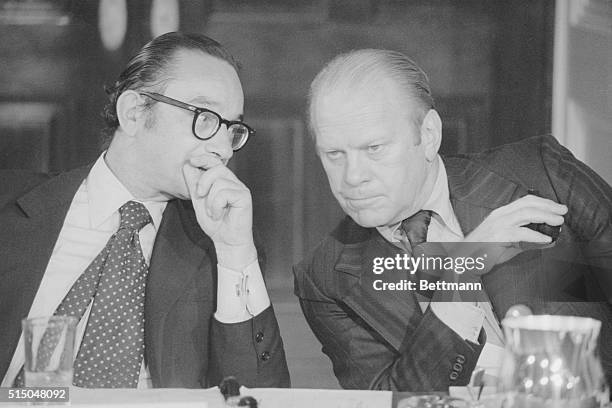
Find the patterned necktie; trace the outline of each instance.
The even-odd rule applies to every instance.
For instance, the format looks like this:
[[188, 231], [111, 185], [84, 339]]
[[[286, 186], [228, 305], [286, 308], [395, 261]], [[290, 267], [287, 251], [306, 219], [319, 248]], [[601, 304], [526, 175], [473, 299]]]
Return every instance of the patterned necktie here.
[[404, 233], [410, 245], [411, 253], [415, 246], [425, 242], [427, 237], [427, 232], [433, 212], [429, 210], [421, 210], [408, 218], [403, 220], [400, 227]]
[[[80, 387], [93, 388], [133, 388], [137, 386], [141, 363], [144, 355], [144, 304], [146, 277], [148, 268], [141, 249], [138, 232], [152, 220], [143, 204], [129, 201], [120, 208], [120, 228], [109, 240], [104, 248], [77, 280], [56, 310], [55, 315], [63, 315], [74, 316], [81, 319], [89, 304], [93, 301], [85, 332], [74, 365], [74, 373], [73, 384]], [[57, 334], [47, 331], [42, 339], [52, 344]], [[48, 356], [44, 355], [44, 351], [39, 351], [37, 360], [41, 362], [48, 361]], [[21, 385], [23, 369], [15, 381], [15, 385]]]
[[[420, 244], [426, 242], [428, 229], [433, 213], [431, 210], [421, 210], [410, 217], [402, 221], [400, 228], [404, 234], [405, 239], [409, 242], [404, 242], [406, 248], [411, 256], [416, 257], [420, 255], [422, 251], [418, 249]], [[416, 273], [416, 276], [418, 280], [424, 279], [430, 282], [435, 282], [438, 278], [437, 276], [430, 274], [420, 268]], [[429, 299], [433, 297], [434, 291], [417, 289], [417, 292]]]

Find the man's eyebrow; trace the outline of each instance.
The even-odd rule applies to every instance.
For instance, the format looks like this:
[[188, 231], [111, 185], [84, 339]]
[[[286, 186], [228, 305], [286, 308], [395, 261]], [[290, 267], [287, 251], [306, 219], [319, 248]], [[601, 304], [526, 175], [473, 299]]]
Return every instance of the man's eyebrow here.
[[[217, 103], [210, 100], [204, 97], [196, 97], [189, 100], [188, 103], [197, 107], [202, 107], [202, 108], [206, 107], [208, 109], [215, 110], [218, 105]], [[238, 114], [238, 121], [243, 121], [244, 119], [244, 114], [240, 114], [239, 116]]]
[[189, 100], [188, 103], [198, 107], [204, 107], [206, 106], [210, 107], [214, 107], [218, 105], [218, 104], [204, 97], [196, 97]]

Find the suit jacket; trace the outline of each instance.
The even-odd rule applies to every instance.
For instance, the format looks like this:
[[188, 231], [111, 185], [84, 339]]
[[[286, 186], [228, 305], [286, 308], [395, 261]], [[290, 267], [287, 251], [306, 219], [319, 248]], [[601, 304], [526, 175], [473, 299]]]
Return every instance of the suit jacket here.
[[[525, 251], [505, 263], [496, 266], [481, 280], [499, 321], [513, 304], [526, 304], [537, 314], [557, 314], [595, 317], [603, 322], [599, 343], [602, 360], [609, 382], [612, 375], [612, 240], [612, 189], [588, 167], [577, 160], [551, 136], [531, 138], [482, 153], [443, 158], [448, 176], [451, 203], [465, 235], [479, 225], [490, 212], [527, 194], [527, 189], [537, 189], [540, 195], [570, 207], [560, 235], [553, 248]], [[447, 390], [449, 386], [467, 384], [482, 348], [460, 338], [437, 318], [430, 308], [423, 314], [412, 293], [400, 291], [375, 291], [371, 282], [389, 274], [397, 282], [405, 271], [389, 271], [375, 277], [371, 270], [373, 257], [394, 256], [397, 250], [382, 238], [375, 228], [363, 228], [347, 217], [314, 251], [313, 255], [294, 268], [295, 290], [308, 323], [333, 363], [334, 372], [343, 388], [364, 388], [418, 391]], [[478, 343], [484, 344], [484, 329]]]
[[[186, 387], [193, 388], [216, 385], [224, 376], [233, 375], [242, 383], [254, 387], [289, 387], [289, 376], [276, 318], [271, 307], [249, 321], [233, 324], [223, 324], [214, 319], [213, 314], [216, 308], [216, 258], [213, 243], [200, 229], [190, 202], [175, 200], [168, 202], [155, 241], [147, 279], [145, 302], [145, 356], [155, 387]], [[5, 376], [21, 333], [20, 320], [27, 316], [74, 195], [91, 167], [87, 166], [51, 178], [14, 171], [5, 171], [0, 174], [0, 296], [0, 377]]]

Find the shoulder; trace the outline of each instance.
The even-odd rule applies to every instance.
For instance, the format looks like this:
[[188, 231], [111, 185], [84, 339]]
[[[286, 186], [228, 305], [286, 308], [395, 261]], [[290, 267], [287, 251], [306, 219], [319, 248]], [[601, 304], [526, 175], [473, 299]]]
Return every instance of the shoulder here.
[[495, 147], [482, 152], [443, 157], [449, 175], [458, 175], [461, 180], [469, 181], [471, 176], [491, 173], [504, 179], [525, 187], [540, 190], [551, 190], [554, 184], [559, 182], [558, 169], [559, 159], [573, 167], [577, 165], [583, 165], [564, 147], [551, 135], [531, 137], [515, 142]]
[[25, 170], [0, 170], [0, 193], [5, 194], [11, 192], [11, 191], [24, 192], [52, 177], [52, 175]]
[[355, 223], [349, 216], [345, 216], [337, 225], [311, 252], [300, 265], [309, 264], [311, 265], [334, 266], [339, 256], [347, 245], [358, 243], [367, 240], [371, 234], [371, 229], [362, 227]]
[[474, 162], [488, 168], [503, 172], [506, 169], [510, 170], [517, 167], [523, 168], [531, 166], [543, 167], [543, 154], [558, 152], [568, 152], [552, 135], [542, 135], [526, 138], [512, 143], [506, 144], [482, 151], [482, 152], [448, 156], [447, 160], [451, 162]]

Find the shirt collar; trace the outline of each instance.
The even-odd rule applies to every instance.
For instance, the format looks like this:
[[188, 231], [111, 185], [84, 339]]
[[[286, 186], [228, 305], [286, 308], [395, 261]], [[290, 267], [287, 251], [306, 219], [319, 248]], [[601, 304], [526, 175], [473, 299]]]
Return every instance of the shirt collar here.
[[95, 228], [99, 227], [118, 211], [121, 206], [129, 201], [136, 201], [142, 203], [147, 209], [152, 219], [153, 226], [156, 231], [159, 227], [167, 202], [158, 202], [137, 200], [125, 187], [117, 178], [107, 165], [104, 159], [105, 152], [100, 155], [91, 169], [85, 183], [88, 198], [90, 225]]
[[[431, 194], [422, 207], [425, 210], [431, 210], [435, 213], [434, 217], [458, 236], [462, 236], [462, 232], [455, 215], [450, 200], [447, 175], [444, 164], [440, 156], [437, 156], [438, 166], [438, 173]], [[398, 231], [402, 221], [389, 226], [377, 227], [377, 229], [384, 238], [390, 242], [398, 242], [400, 235]]]
[[438, 172], [434, 187], [430, 196], [423, 206], [423, 209], [431, 210], [435, 212], [434, 216], [439, 220], [455, 234], [461, 236], [462, 233], [450, 201], [450, 198], [447, 175], [444, 163], [440, 156], [437, 156], [438, 164]]

